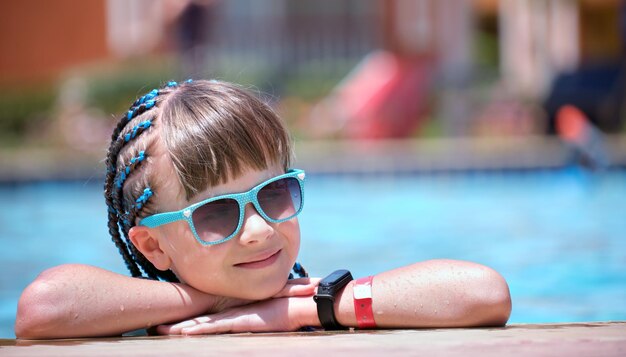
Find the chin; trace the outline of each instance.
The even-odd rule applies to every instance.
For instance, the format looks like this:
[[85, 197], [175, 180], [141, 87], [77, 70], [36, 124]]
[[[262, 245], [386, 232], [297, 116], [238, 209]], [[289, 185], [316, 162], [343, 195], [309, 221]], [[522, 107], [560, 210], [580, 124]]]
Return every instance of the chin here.
[[249, 300], [254, 300], [256, 301], [261, 300], [265, 300], [270, 298], [280, 291], [280, 289], [276, 290], [269, 291], [259, 289], [254, 291], [242, 292], [242, 296], [237, 297], [239, 298]]
[[268, 277], [256, 282], [249, 285], [251, 289], [242, 289], [237, 292], [241, 295], [240, 298], [255, 300], [262, 300], [270, 298], [275, 295], [282, 290], [288, 280], [289, 270], [284, 274], [275, 275]]
[[250, 300], [263, 300], [268, 299], [277, 294], [285, 284], [284, 281], [281, 285], [276, 288], [272, 286], [272, 287], [267, 286], [265, 287], [259, 287], [253, 290], [243, 291], [243, 290], [227, 295], [231, 295], [236, 298]]

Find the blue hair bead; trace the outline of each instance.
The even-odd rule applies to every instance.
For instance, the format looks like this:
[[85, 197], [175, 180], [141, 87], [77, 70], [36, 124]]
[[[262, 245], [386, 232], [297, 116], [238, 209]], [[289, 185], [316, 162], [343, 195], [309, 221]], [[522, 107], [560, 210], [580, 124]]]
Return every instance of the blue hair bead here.
[[[145, 157], [145, 151], [140, 151], [138, 155], [138, 156], [131, 158], [130, 163], [131, 165], [136, 163], [137, 162], [141, 162]], [[130, 164], [127, 168], [127, 170], [128, 172], [130, 168]]]
[[125, 142], [128, 142], [136, 137], [139, 129], [144, 129], [144, 130], [150, 127], [152, 122], [152, 119], [142, 122], [134, 127], [133, 128], [130, 133], [125, 134], [124, 137]]
[[145, 102], [145, 106], [147, 110], [148, 109], [152, 108], [155, 104], [155, 100], [149, 100]]
[[158, 89], [153, 89], [153, 90], [146, 95], [145, 94], [145, 99], [148, 100], [153, 99], [158, 96], [159, 92]]
[[188, 79], [184, 82], [187, 83], [192, 83], [193, 81], [193, 79], [189, 78], [191, 79]]
[[129, 110], [127, 114], [127, 120], [133, 119], [132, 118], [134, 115], [134, 110]]
[[144, 95], [139, 98], [133, 103], [132, 107], [134, 107], [138, 106], [142, 104], [148, 100], [153, 99], [159, 94], [159, 90], [157, 89], [153, 89], [148, 93]]
[[173, 81], [169, 81], [167, 84], [167, 87], [174, 87], [178, 85], [177, 82]]
[[116, 184], [115, 182], [116, 188], [121, 189], [122, 185], [122, 184], [124, 180], [122, 177], [121, 175], [117, 180], [116, 178]]
[[130, 173], [131, 169], [133, 165], [137, 164], [145, 159], [145, 150], [144, 152], [143, 150], [139, 152], [138, 156], [132, 158], [131, 157], [130, 164], [124, 168], [121, 172], [119, 177], [116, 182], [116, 186], [118, 189], [122, 188], [123, 184]]
[[139, 197], [137, 198], [135, 207], [138, 209], [138, 210], [142, 208], [143, 206], [153, 194], [153, 193], [150, 188], [151, 187], [148, 187], [144, 189], [143, 194]]

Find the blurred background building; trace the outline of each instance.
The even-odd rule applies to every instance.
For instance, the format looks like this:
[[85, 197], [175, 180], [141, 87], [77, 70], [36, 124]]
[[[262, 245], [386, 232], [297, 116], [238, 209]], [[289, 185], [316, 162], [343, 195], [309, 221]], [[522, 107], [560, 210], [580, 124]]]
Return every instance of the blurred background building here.
[[557, 109], [566, 104], [574, 104], [604, 133], [623, 133], [625, 85], [626, 8], [621, 0], [340, 0], [303, 1], [131, 0], [55, 1], [32, 0], [0, 3], [0, 146], [7, 148], [28, 146], [67, 148], [88, 151], [105, 146], [113, 114], [122, 113], [133, 98], [169, 79], [214, 78], [237, 82], [261, 90], [284, 117], [297, 139], [366, 139], [456, 137], [512, 137], [554, 134]]

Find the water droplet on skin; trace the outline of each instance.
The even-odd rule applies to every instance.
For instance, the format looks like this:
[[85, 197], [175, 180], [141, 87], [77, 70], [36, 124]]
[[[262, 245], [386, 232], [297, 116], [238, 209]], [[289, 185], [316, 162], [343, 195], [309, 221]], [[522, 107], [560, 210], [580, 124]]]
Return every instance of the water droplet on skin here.
[[125, 309], [124, 305], [120, 305], [120, 311], [122, 311], [122, 313]]
[[447, 300], [445, 300], [445, 304], [448, 305], [449, 305], [449, 301]]
[[77, 319], [79, 316], [78, 312], [77, 314], [76, 312], [73, 317], [75, 319]]
[[397, 304], [395, 302], [394, 304], [394, 308], [396, 308]]
[[434, 314], [438, 314], [438, 311], [436, 310], [435, 309]]

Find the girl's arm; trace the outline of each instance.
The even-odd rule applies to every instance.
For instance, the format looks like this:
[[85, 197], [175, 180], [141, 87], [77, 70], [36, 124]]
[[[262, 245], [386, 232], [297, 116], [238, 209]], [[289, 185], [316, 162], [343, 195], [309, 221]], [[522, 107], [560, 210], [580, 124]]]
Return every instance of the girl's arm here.
[[[481, 326], [503, 326], [508, 320], [511, 309], [511, 301], [508, 286], [503, 277], [494, 270], [474, 263], [448, 260], [432, 260], [393, 270], [375, 276], [372, 286], [372, 299], [374, 318], [378, 327], [384, 328], [391, 327], [397, 328], [408, 327], [458, 327]], [[357, 326], [354, 310], [353, 289], [354, 282], [350, 282], [343, 291], [335, 305], [335, 310], [339, 323], [345, 326]]]
[[[511, 303], [508, 286], [503, 277], [491, 269], [474, 263], [446, 260], [433, 260], [418, 263], [379, 274], [374, 277], [372, 288], [372, 299], [374, 318], [378, 328], [460, 327], [465, 326], [501, 326], [507, 322], [511, 309]], [[255, 331], [283, 331], [296, 330], [304, 326], [321, 326], [318, 318], [316, 304], [310, 296], [273, 299], [234, 308], [212, 315], [203, 316], [174, 325], [158, 327], [158, 332], [165, 334], [192, 334]], [[354, 308], [353, 289], [354, 282], [351, 282], [337, 295], [334, 308], [336, 317], [340, 324], [351, 327], [357, 327]]]
[[82, 265], [63, 265], [44, 271], [24, 291], [19, 299], [15, 328], [17, 338], [34, 339], [118, 335], [125, 332], [189, 318], [201, 314], [220, 311], [236, 301], [205, 294], [186, 285], [134, 278], [125, 276], [92, 266]]

